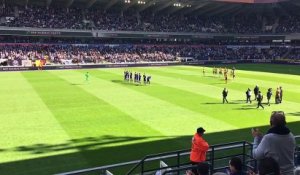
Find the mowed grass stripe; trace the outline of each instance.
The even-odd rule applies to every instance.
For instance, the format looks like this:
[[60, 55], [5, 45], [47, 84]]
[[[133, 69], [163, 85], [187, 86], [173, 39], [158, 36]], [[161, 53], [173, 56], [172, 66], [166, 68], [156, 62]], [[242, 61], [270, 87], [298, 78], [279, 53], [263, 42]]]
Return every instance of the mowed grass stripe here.
[[[163, 151], [175, 149], [179, 149], [180, 145], [178, 141], [173, 141], [171, 147], [164, 147], [157, 149], [152, 148], [132, 154], [129, 150], [136, 146], [127, 146], [151, 141], [167, 139], [169, 138], [148, 126], [132, 118], [121, 111], [91, 94], [83, 90], [80, 86], [87, 86], [81, 81], [77, 84], [71, 83], [56, 76], [55, 74], [63, 74], [68, 76], [71, 71], [58, 71], [54, 73], [45, 71], [37, 75], [36, 72], [28, 73], [25, 76], [35, 89], [38, 94], [42, 97], [43, 101], [49, 108], [65, 130], [71, 137], [62, 144], [55, 145], [51, 144], [47, 144], [42, 147], [46, 147], [49, 152], [60, 152], [61, 156], [50, 158], [58, 161], [52, 164], [48, 164], [49, 171], [45, 171], [35, 174], [51, 174], [92, 167], [137, 159], [147, 154], [153, 153], [157, 150]], [[69, 158], [75, 155], [81, 155], [87, 162], [86, 164], [81, 158], [70, 162]], [[74, 149], [78, 151], [71, 154], [64, 154], [63, 150], [70, 150]], [[59, 169], [58, 164], [64, 167]], [[50, 90], [45, 92], [45, 87]], [[80, 76], [76, 78], [82, 80]], [[98, 91], [101, 86], [97, 86]]]
[[[288, 83], [300, 84], [299, 80], [300, 70], [300, 69], [296, 68], [299, 66], [284, 65], [264, 64], [240, 64], [236, 65], [216, 65], [215, 67], [226, 67], [230, 69], [234, 66], [236, 66], [235, 67], [237, 71], [237, 75], [241, 74], [241, 76], [249, 76], [246, 78], [252, 78], [265, 80], [264, 79], [270, 80], [279, 79], [283, 82]], [[198, 70], [200, 74], [202, 74], [203, 66], [173, 66], [169, 69], [175, 68], [173, 69], [186, 70], [192, 70], [190, 69]], [[205, 72], [212, 74], [212, 66], [206, 67], [208, 66], [204, 66], [205, 70], [209, 70]], [[268, 72], [268, 70], [272, 70], [272, 72]]]
[[[255, 80], [249, 79], [238, 78], [234, 80], [230, 79], [226, 85], [224, 79], [217, 76], [213, 76], [208, 74], [207, 73], [206, 76], [201, 75], [203, 74], [193, 73], [193, 71], [186, 71], [185, 70], [186, 74], [179, 73], [175, 70], [163, 69], [159, 69], [159, 71], [162, 71], [166, 73], [171, 76], [173, 76], [177, 78], [183, 78], [187, 80], [192, 81], [198, 82], [200, 80], [206, 84], [209, 84], [214, 86], [223, 87], [232, 87], [233, 89], [242, 90], [243, 87], [246, 91], [248, 87], [252, 89], [252, 91], [255, 85]], [[296, 102], [296, 103], [300, 101], [300, 97], [299, 94], [294, 91], [295, 87], [291, 89], [283, 89], [284, 91], [284, 100], [287, 101], [292, 102]], [[276, 87], [278, 87], [278, 82], [274, 82], [272, 83], [267, 81], [268, 86], [267, 87], [264, 83], [260, 88], [264, 95], [269, 87], [273, 87], [273, 94], [275, 94]], [[243, 96], [245, 93], [244, 91]], [[285, 75], [288, 76], [290, 75]]]
[[[162, 134], [143, 124], [139, 121], [135, 120], [121, 111], [102, 100], [83, 90], [86, 87], [90, 86], [82, 81], [77, 80], [83, 77], [76, 77], [76, 83], [71, 83], [58, 77], [68, 77], [73, 75], [75, 71], [54, 71], [52, 72], [43, 72], [38, 76], [27, 75], [28, 81], [30, 81], [35, 89], [40, 95], [44, 102], [64, 128], [67, 133], [74, 139], [79, 139], [90, 138], [95, 140], [100, 144], [93, 144], [79, 143], [74, 145], [74, 148], [91, 150], [106, 147], [130, 144], [137, 142], [134, 139], [121, 142], [117, 141], [127, 136], [136, 137], [146, 137], [142, 140], [139, 140], [138, 142], [156, 139], [161, 139]], [[98, 156], [96, 161], [94, 157], [86, 157], [89, 163], [93, 164], [101, 158], [105, 157], [107, 155], [94, 155]], [[102, 143], [106, 139], [111, 137], [116, 139], [114, 141]], [[43, 91], [46, 83], [51, 91]], [[99, 87], [102, 86], [97, 86], [97, 92]], [[51, 81], [51, 85], [47, 83]], [[82, 153], [83, 157], [86, 154]], [[131, 126], [129, 127], [123, 127], [125, 126]]]
[[[23, 76], [21, 72], [10, 72], [8, 73], [1, 73], [0, 76], [1, 81], [0, 92], [1, 109], [0, 112], [1, 119], [0, 128], [0, 132], [3, 133], [2, 138], [0, 141], [2, 151], [0, 151], [0, 168], [1, 174], [8, 175], [34, 174], [38, 172], [47, 172], [48, 167], [42, 167], [43, 163], [38, 167], [34, 164], [23, 164], [19, 166], [7, 166], [6, 162], [25, 161], [29, 159], [56, 155], [61, 153], [59, 152], [47, 152], [40, 154], [38, 149], [35, 149], [34, 145], [43, 144], [59, 144], [63, 143], [70, 138], [36, 92]], [[75, 156], [68, 161], [81, 161], [84, 165], [84, 160], [79, 156]], [[56, 168], [61, 170], [65, 168], [63, 166], [66, 162], [62, 160], [60, 165], [59, 163]], [[48, 164], [56, 164], [58, 161], [49, 161]], [[78, 150], [67, 150], [66, 153], [77, 151]]]
[[300, 72], [299, 65], [295, 65], [279, 64], [271, 64], [265, 63], [267, 64], [263, 64], [257, 63], [259, 64], [236, 64], [236, 67], [238, 67], [238, 69], [245, 70], [250, 70], [256, 72], [266, 72], [275, 73], [279, 75], [280, 74], [286, 74], [294, 76], [296, 75], [300, 75]]
[[[215, 77], [210, 75], [205, 76], [196, 74], [192, 75], [191, 76], [192, 72], [190, 71], [188, 76], [186, 75], [180, 74], [173, 70], [170, 73], [168, 69], [163, 69], [163, 71], [168, 73], [171, 75], [177, 75], [177, 77], [186, 79], [187, 80], [192, 81], [196, 81], [200, 79], [206, 83], [204, 84], [209, 84], [223, 88], [226, 87], [231, 91], [232, 90], [236, 90], [240, 91], [243, 89], [245, 90], [240, 93], [240, 99], [245, 99], [245, 93], [247, 89], [247, 88], [251, 88], [253, 92], [253, 90], [252, 86], [255, 82], [255, 80], [243, 80], [243, 78], [237, 78], [234, 80], [229, 80], [229, 84], [225, 84], [224, 80], [222, 78], [218, 78], [218, 76]], [[280, 110], [293, 111], [295, 110], [295, 106], [298, 106], [300, 101], [300, 94], [284, 89], [284, 109], [281, 103], [281, 105], [276, 105], [276, 108], [273, 110]], [[263, 102], [266, 102], [266, 93], [268, 88], [270, 87], [274, 87], [276, 88], [273, 88], [273, 96], [270, 103], [274, 104], [275, 98], [274, 100], [275, 92], [277, 86], [278, 86], [277, 82], [273, 82], [273, 84], [269, 83], [270, 86], [265, 86], [265, 84], [263, 84], [264, 86], [259, 85], [261, 91], [265, 97]], [[213, 82], [217, 82], [218, 83], [213, 83]], [[290, 75], [285, 75], [288, 76]]]
[[[231, 70], [232, 67], [235, 66], [237, 78], [242, 77], [266, 81], [273, 81], [289, 84], [295, 85], [299, 85], [300, 83], [299, 75], [285, 74], [256, 71], [255, 70], [251, 71], [244, 70], [240, 70], [239, 67], [241, 66], [245, 67], [243, 65], [230, 65], [226, 67]], [[200, 73], [198, 74], [202, 76], [203, 67], [201, 66], [173, 66], [169, 69], [174, 69], [180, 72], [183, 71], [189, 71], [194, 70]], [[204, 67], [205, 71], [206, 71], [206, 75], [212, 75], [212, 67]], [[280, 65], [280, 69], [282, 70], [286, 70], [290, 68], [289, 65]], [[254, 68], [258, 65], [248, 65], [248, 69]], [[274, 67], [274, 65], [265, 65], [270, 67]], [[297, 71], [300, 75], [300, 70], [294, 70]], [[220, 66], [224, 68], [224, 65]]]
[[[109, 80], [105, 80], [106, 75], [104, 72], [96, 70], [90, 70], [91, 75], [96, 74], [97, 78], [94, 75], [89, 86], [81, 86], [81, 88], [119, 109], [125, 113], [151, 127], [167, 136], [190, 135], [200, 124], [206, 127], [210, 132], [233, 129], [236, 129], [236, 127], [225, 122], [195, 112], [181, 107], [147, 95], [127, 88], [122, 85], [118, 84], [112, 82], [114, 77]], [[67, 75], [56, 72], [52, 73], [72, 83], [77, 83], [79, 77], [82, 77], [84, 71], [79, 71], [77, 72], [71, 72]], [[224, 126], [221, 128], [215, 128], [215, 124]], [[173, 124], [169, 124], [171, 120]], [[175, 123], [179, 126], [174, 126]], [[150, 86], [145, 88], [151, 88]]]
[[287, 84], [283, 85], [280, 82], [276, 81], [272, 82], [259, 80], [251, 79], [241, 77], [237, 77], [234, 81], [230, 78], [228, 81], [228, 84], [226, 84], [222, 76], [222, 78], [218, 76], [214, 76], [211, 74], [206, 74], [206, 76], [203, 76], [203, 74], [197, 74], [199, 73], [192, 70], [188, 71], [189, 70], [181, 71], [176, 71], [176, 69], [158, 69], [160, 70], [167, 73], [174, 75], [178, 75], [178, 79], [183, 77], [188, 80], [195, 81], [201, 80], [205, 81], [206, 84], [209, 84], [220, 87], [226, 87], [231, 88], [236, 90], [240, 90], [244, 89], [244, 94], [240, 94], [245, 96], [245, 92], [249, 87], [253, 92], [253, 89], [256, 84], [259, 85], [260, 89], [264, 96], [266, 93], [268, 88], [272, 88], [273, 90], [273, 97], [272, 101], [273, 103], [276, 89], [279, 85], [279, 84], [283, 86], [284, 96], [284, 101], [294, 102], [296, 103], [300, 102], [300, 86], [290, 85]]
[[[143, 72], [145, 71], [153, 75], [153, 81], [166, 86], [175, 88], [180, 89], [205, 96], [216, 99], [216, 103], [221, 102], [222, 98], [221, 92], [222, 94], [223, 87], [219, 87], [214, 85], [210, 85], [206, 83], [204, 78], [200, 80], [198, 79], [188, 78], [185, 76], [178, 75], [174, 73], [170, 73], [164, 72], [168, 69], [166, 68], [161, 69], [157, 68], [149, 68], [151, 69], [143, 68], [136, 68], [135, 70]], [[291, 102], [285, 102], [284, 104], [278, 105], [273, 105], [265, 109], [269, 117], [269, 113], [274, 110], [283, 110], [289, 113], [296, 112], [295, 110], [299, 104]], [[238, 90], [230, 90], [228, 99], [232, 102], [241, 101], [242, 96], [245, 92]], [[294, 116], [290, 116], [288, 121], [297, 121], [300, 119]], [[244, 104], [243, 108], [236, 108], [238, 109], [243, 110], [251, 109], [248, 105]], [[120, 75], [122, 70], [119, 70]], [[243, 98], [241, 103], [244, 103]], [[110, 70], [105, 70], [108, 71]]]
[[[296, 79], [292, 79], [289, 81], [283, 81], [288, 79], [291, 75], [283, 74], [266, 73], [262, 72], [255, 73], [256, 75], [250, 74], [254, 72], [238, 70], [236, 72], [236, 80], [238, 80], [234, 82], [249, 82], [247, 83], [251, 85], [251, 89], [252, 88], [257, 84], [264, 87], [269, 87], [276, 88], [280, 86], [284, 87], [287, 91], [298, 93], [300, 93], [300, 76], [294, 78]], [[175, 73], [183, 75], [192, 76], [196, 76], [203, 77], [202, 68], [198, 67], [196, 70], [193, 66], [190, 69], [189, 66], [181, 66], [185, 69], [183, 69], [177, 66], [172, 68], [165, 70], [171, 73]], [[208, 67], [205, 67], [206, 74], [204, 74], [208, 77], [221, 78], [219, 79], [224, 81], [225, 83], [223, 76], [215, 75], [212, 74], [212, 68]], [[232, 77], [228, 74], [229, 81], [232, 81]], [[264, 74], [268, 74], [267, 76]], [[273, 75], [277, 75], [277, 77], [275, 76]]]
[[[243, 115], [239, 115], [244, 105], [242, 104], [229, 104], [224, 105], [219, 102], [220, 101], [216, 102], [216, 98], [212, 98], [189, 91], [187, 91], [184, 89], [179, 89], [166, 86], [162, 84], [157, 85], [156, 86], [157, 82], [151, 85], [145, 86], [139, 86], [121, 81], [117, 82], [118, 84], [123, 85], [128, 88], [136, 91], [141, 92], [154, 97], [168, 102], [173, 104], [190, 110], [210, 117], [216, 119], [225, 121], [233, 125], [238, 128], [243, 128], [257, 126], [261, 125], [262, 121], [268, 122], [269, 118], [268, 117], [269, 113], [263, 116], [267, 116], [266, 118], [262, 118], [261, 113], [263, 112], [255, 109], [256, 106], [251, 106], [252, 109], [251, 112], [244, 112]], [[116, 71], [101, 71], [101, 74], [97, 74], [93, 76], [109, 77], [113, 77], [115, 79], [121, 79], [120, 75], [120, 71], [114, 72]], [[217, 128], [222, 128], [223, 126], [219, 126], [216, 124], [213, 125]], [[256, 110], [257, 115], [253, 115], [253, 111], [255, 113]], [[243, 139], [241, 135], [238, 139]], [[238, 116], [240, 117], [230, 117], [232, 116]], [[108, 82], [111, 79], [107, 78]], [[215, 138], [218, 139], [224, 139], [222, 138]], [[213, 110], [217, 108], [217, 111]], [[228, 110], [232, 108], [234, 110]]]

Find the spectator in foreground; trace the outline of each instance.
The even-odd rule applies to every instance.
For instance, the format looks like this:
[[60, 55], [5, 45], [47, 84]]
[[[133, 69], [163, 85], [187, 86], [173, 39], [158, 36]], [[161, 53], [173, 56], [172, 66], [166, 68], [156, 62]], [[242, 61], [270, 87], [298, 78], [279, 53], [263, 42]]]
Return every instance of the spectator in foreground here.
[[217, 172], [212, 175], [228, 175], [226, 173], [222, 172]]
[[263, 159], [259, 161], [258, 169], [259, 175], [280, 175], [281, 173], [280, 174], [280, 169], [279, 165], [277, 161], [270, 157], [268, 157]]
[[[258, 167], [258, 175], [281, 175], [280, 169], [279, 165], [277, 161], [270, 157], [266, 157], [266, 158], [260, 160]], [[251, 171], [250, 171], [248, 175], [256, 175], [255, 172]]]
[[296, 144], [294, 136], [291, 132], [286, 126], [286, 121], [284, 112], [280, 111], [273, 111], [270, 118], [270, 123], [271, 127], [268, 131], [266, 135], [262, 136], [262, 135], [258, 129], [253, 129], [252, 134], [254, 138], [253, 149], [253, 157], [259, 160], [268, 157], [270, 157], [277, 161], [280, 167], [281, 173], [283, 175], [292, 175], [294, 170], [294, 155]]
[[202, 162], [202, 163], [197, 164], [197, 168], [192, 171], [190, 171], [190, 170], [186, 172], [186, 175], [208, 175], [209, 173], [209, 165], [206, 163]]
[[242, 170], [243, 166], [242, 160], [238, 157], [233, 157], [229, 162], [229, 172], [226, 174], [231, 175], [241, 175], [243, 174]]

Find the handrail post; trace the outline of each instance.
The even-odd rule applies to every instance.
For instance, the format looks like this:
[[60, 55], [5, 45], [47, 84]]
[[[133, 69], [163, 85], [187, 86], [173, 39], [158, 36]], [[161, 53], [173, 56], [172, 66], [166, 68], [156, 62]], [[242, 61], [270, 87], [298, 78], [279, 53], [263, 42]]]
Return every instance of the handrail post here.
[[[177, 166], [179, 169], [180, 165], [180, 152], [177, 152]], [[177, 175], [179, 175], [179, 171], [177, 171]]]
[[215, 173], [214, 172], [214, 149], [215, 151], [214, 146], [212, 146], [211, 155], [211, 174]]
[[143, 175], [144, 171], [144, 161], [142, 161], [141, 166], [141, 175]]
[[243, 165], [245, 165], [246, 159], [246, 143], [247, 142], [243, 141]]
[[249, 143], [250, 147], [251, 151], [250, 149], [250, 154], [251, 158], [254, 162], [254, 167], [253, 167], [255, 172], [257, 172], [257, 161], [258, 160], [254, 159], [253, 154], [253, 143]]

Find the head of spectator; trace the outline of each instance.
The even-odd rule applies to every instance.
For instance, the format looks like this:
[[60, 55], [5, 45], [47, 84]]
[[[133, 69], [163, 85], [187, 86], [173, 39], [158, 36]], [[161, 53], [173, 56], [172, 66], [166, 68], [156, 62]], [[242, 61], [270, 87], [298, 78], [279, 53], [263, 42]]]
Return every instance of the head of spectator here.
[[186, 174], [187, 175], [209, 175], [209, 165], [207, 163], [201, 162], [202, 163], [198, 163], [196, 167], [196, 168], [191, 171], [187, 171]]
[[281, 175], [280, 168], [278, 162], [274, 159], [270, 157], [266, 157], [266, 158], [260, 160], [258, 167], [258, 169], [259, 175]]
[[198, 135], [202, 136], [206, 130], [202, 127], [198, 127], [200, 128], [197, 128], [197, 131]]
[[229, 175], [223, 172], [217, 172], [212, 175]]
[[270, 118], [270, 123], [271, 127], [285, 127], [286, 123], [285, 115], [283, 111], [273, 111]]
[[238, 157], [233, 157], [229, 162], [230, 175], [237, 175], [242, 174], [242, 170], [243, 166], [242, 160]]

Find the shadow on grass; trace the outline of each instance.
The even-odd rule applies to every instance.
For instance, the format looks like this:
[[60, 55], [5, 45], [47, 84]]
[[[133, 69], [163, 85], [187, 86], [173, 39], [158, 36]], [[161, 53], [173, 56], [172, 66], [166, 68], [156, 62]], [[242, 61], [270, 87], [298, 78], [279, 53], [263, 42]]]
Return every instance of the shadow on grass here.
[[52, 152], [63, 151], [73, 150], [76, 149], [84, 151], [85, 150], [89, 150], [93, 148], [107, 145], [112, 144], [125, 143], [135, 141], [140, 141], [148, 139], [161, 139], [174, 138], [172, 137], [163, 136], [133, 137], [117, 137], [109, 135], [104, 135], [106, 136], [94, 137], [89, 137], [77, 139], [73, 139], [66, 141], [66, 143], [59, 144], [55, 145], [47, 144], [36, 144], [28, 146], [21, 146], [16, 148], [15, 151], [20, 152], [27, 152], [31, 154], [40, 154]]
[[86, 85], [84, 83], [71, 83], [71, 85], [75, 86]]
[[225, 104], [223, 105], [228, 104], [241, 104], [234, 101], [229, 101], [227, 104], [226, 102], [224, 103], [222, 101], [218, 103], [216, 102], [209, 102], [203, 103], [201, 104], [209, 105], [222, 104]]
[[239, 108], [234, 108], [234, 110], [255, 110], [256, 109], [257, 111], [257, 108], [255, 107], [243, 107]]
[[288, 115], [296, 116], [300, 116], [300, 112], [296, 112], [292, 113], [288, 113]]
[[[148, 137], [126, 137], [110, 136], [90, 137], [68, 140], [64, 143], [56, 145], [54, 144], [39, 144], [22, 146], [12, 149], [17, 152], [26, 152], [29, 154], [39, 154], [40, 157], [32, 159], [11, 162], [1, 163], [0, 166], [0, 172], [4, 175], [36, 175], [51, 174], [87, 168], [104, 165], [111, 164], [140, 159], [149, 154], [154, 154], [181, 149], [189, 149], [192, 135], [192, 132], [191, 135], [185, 136], [162, 137], [158, 136]], [[252, 138], [250, 132], [252, 127], [249, 128], [211, 133], [205, 134], [204, 137], [210, 144], [224, 143], [243, 140], [252, 141]], [[288, 124], [289, 127], [295, 135], [300, 134], [299, 122], [293, 122]], [[69, 150], [69, 152], [50, 156], [43, 156], [44, 153], [54, 153], [61, 150]], [[265, 134], [269, 126], [267, 125], [265, 126], [252, 126], [257, 127]], [[112, 143], [118, 143], [122, 145], [111, 146]], [[159, 140], [146, 141], [150, 138], [158, 139]], [[130, 141], [141, 141], [138, 143], [130, 143]], [[127, 172], [131, 167], [125, 167]], [[75, 147], [76, 151], [75, 152], [71, 152]]]
[[143, 82], [139, 83], [130, 82], [121, 80], [111, 80], [111, 82], [120, 84], [124, 85], [133, 86], [145, 86], [145, 84]]
[[224, 104], [221, 102], [218, 103], [214, 102], [205, 102], [207, 103], [203, 103], [201, 104], [209, 105], [220, 104]]
[[234, 100], [232, 101], [237, 102], [246, 103], [246, 100]]

